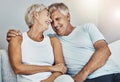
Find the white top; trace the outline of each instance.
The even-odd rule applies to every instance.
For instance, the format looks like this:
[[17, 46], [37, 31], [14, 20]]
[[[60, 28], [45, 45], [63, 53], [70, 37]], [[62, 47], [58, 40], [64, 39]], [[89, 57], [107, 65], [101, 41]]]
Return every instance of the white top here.
[[[51, 45], [50, 38], [48, 36], [44, 36], [44, 37], [43, 41], [39, 42], [34, 41], [28, 37], [27, 32], [26, 32], [22, 34], [23, 38], [22, 47], [21, 45], [22, 53], [22, 63], [24, 64], [37, 65], [41, 66], [43, 65], [47, 65], [52, 66], [52, 65], [54, 62], [54, 58], [53, 49]], [[39, 82], [44, 79], [48, 78], [51, 74], [51, 72], [41, 72], [39, 73], [38, 73], [30, 75], [17, 75], [17, 78], [18, 82]]]
[[[89, 60], [95, 51], [95, 50], [94, 46], [93, 46], [96, 41], [101, 40], [105, 40], [104, 37], [94, 24], [91, 24], [87, 23], [89, 24], [84, 24], [76, 27], [72, 32], [72, 33], [67, 36], [61, 36], [53, 35], [57, 37], [58, 37], [61, 43], [62, 43], [63, 53], [65, 59], [65, 63], [66, 63], [68, 70], [67, 68], [67, 73], [71, 75], [72, 76], [73, 76], [79, 72]], [[105, 65], [98, 69], [94, 72], [88, 76], [89, 79], [108, 74], [111, 74], [120, 72], [120, 70], [110, 58], [109, 58]]]

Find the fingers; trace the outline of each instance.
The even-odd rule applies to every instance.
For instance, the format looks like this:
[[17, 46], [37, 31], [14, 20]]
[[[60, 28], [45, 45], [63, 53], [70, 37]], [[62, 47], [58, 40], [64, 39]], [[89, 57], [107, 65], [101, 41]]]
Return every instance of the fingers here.
[[62, 63], [58, 64], [57, 65], [59, 66], [60, 72], [64, 74], [65, 72], [66, 74], [67, 69], [65, 65]]
[[67, 69], [65, 65], [62, 63], [58, 63], [60, 64], [57, 64], [53, 66], [50, 67], [50, 71], [55, 72], [61, 72], [62, 74], [66, 73]]
[[5, 39], [9, 42], [11, 38], [7, 38]]
[[18, 30], [10, 29], [7, 33], [6, 40], [9, 42], [12, 36], [13, 37], [14, 37], [18, 35], [21, 35], [21, 32]]
[[21, 35], [21, 32], [18, 30], [10, 29], [7, 33], [7, 37], [10, 37], [14, 36]]
[[65, 74], [67, 70], [68, 69], [64, 66], [61, 72], [64, 74]]

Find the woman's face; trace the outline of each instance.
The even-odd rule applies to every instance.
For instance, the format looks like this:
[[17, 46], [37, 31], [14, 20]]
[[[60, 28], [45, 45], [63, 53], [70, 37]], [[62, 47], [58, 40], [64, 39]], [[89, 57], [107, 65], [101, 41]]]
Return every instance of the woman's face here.
[[39, 13], [38, 14], [38, 19], [41, 26], [42, 24], [41, 28], [42, 26], [43, 30], [47, 30], [49, 25], [50, 25], [51, 21], [49, 13], [47, 9], [45, 9]]

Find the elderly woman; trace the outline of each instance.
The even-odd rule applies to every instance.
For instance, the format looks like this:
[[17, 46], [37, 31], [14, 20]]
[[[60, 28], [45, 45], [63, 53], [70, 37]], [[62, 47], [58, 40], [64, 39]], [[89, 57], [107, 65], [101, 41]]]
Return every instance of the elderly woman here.
[[29, 28], [30, 29], [26, 32], [22, 33], [22, 36], [11, 37], [8, 48], [10, 61], [12, 67], [15, 73], [16, 75], [17, 73], [17, 82], [54, 82], [55, 78], [66, 72], [66, 68], [64, 64], [64, 60], [63, 58], [61, 45], [58, 39], [54, 37], [50, 37], [43, 35], [43, 32], [48, 29], [48, 27], [51, 21], [48, 10], [47, 9], [43, 4], [34, 4], [28, 8], [26, 13], [25, 16], [25, 20]]

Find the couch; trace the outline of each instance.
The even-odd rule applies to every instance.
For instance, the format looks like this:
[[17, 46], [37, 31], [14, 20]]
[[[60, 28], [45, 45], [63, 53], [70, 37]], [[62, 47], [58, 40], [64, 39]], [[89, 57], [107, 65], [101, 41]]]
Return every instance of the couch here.
[[[11, 68], [10, 63], [9, 65], [9, 60], [7, 51], [5, 50], [0, 50], [0, 82], [16, 82], [16, 76]], [[109, 47], [112, 53], [111, 57], [109, 58], [112, 58], [114, 62], [116, 62], [120, 67], [119, 61], [120, 63], [120, 58], [119, 60], [120, 54], [120, 40], [114, 42], [110, 44], [109, 43]]]
[[6, 50], [0, 50], [0, 82], [18, 82], [16, 80], [16, 76], [13, 71], [10, 65], [8, 55]]
[[109, 44], [109, 47], [112, 53], [111, 57], [114, 62], [120, 67], [120, 40], [116, 40], [118, 41], [115, 41]]

